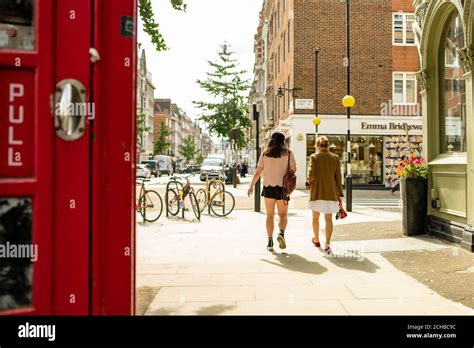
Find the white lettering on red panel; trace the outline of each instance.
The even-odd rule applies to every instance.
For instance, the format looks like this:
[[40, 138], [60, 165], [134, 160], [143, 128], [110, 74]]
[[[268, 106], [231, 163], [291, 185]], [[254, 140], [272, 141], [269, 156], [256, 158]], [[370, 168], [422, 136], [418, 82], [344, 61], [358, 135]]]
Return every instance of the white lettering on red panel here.
[[23, 163], [21, 159], [21, 152], [13, 150], [15, 145], [23, 145], [23, 141], [20, 139], [15, 139], [15, 125], [22, 124], [24, 121], [24, 106], [20, 104], [21, 100], [24, 96], [24, 84], [12, 83], [9, 86], [9, 115], [8, 119], [9, 123], [8, 132], [8, 166], [23, 166]]
[[1, 69], [0, 76], [0, 178], [9, 177], [30, 177], [34, 176], [35, 170], [35, 159], [36, 155], [35, 140], [37, 131], [44, 135], [44, 131], [36, 130], [37, 119], [42, 119], [41, 125], [45, 128], [52, 125], [52, 120], [49, 116], [50, 109], [43, 106], [43, 109], [38, 109], [42, 104], [35, 103], [35, 94], [36, 87], [34, 70]]

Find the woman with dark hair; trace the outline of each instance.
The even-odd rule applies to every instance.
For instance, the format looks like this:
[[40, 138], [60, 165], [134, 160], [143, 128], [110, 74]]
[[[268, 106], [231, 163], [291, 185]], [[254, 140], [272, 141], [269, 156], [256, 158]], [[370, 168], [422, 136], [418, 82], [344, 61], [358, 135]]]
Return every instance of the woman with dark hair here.
[[332, 252], [330, 245], [333, 231], [333, 224], [332, 215], [339, 211], [338, 201], [343, 195], [342, 186], [342, 182], [339, 157], [329, 151], [329, 141], [327, 137], [322, 136], [317, 139], [316, 146], [316, 153], [311, 156], [311, 167], [307, 181], [306, 186], [310, 188], [310, 198], [309, 207], [313, 213], [313, 219], [312, 223], [314, 236], [312, 242], [316, 248], [320, 248], [319, 231], [319, 219], [321, 214], [324, 214], [326, 232], [325, 251], [329, 256]]
[[296, 173], [296, 163], [294, 155], [285, 145], [285, 137], [282, 133], [274, 132], [272, 136], [267, 148], [260, 157], [256, 170], [248, 191], [250, 197], [253, 193], [254, 187], [261, 175], [263, 175], [263, 190], [262, 195], [265, 199], [266, 215], [266, 227], [268, 238], [267, 250], [273, 251], [273, 238], [274, 226], [275, 204], [277, 208], [279, 217], [279, 233], [277, 240], [281, 249], [286, 249], [285, 232], [288, 221], [288, 205], [289, 197], [285, 197], [283, 190], [283, 179], [289, 168]]

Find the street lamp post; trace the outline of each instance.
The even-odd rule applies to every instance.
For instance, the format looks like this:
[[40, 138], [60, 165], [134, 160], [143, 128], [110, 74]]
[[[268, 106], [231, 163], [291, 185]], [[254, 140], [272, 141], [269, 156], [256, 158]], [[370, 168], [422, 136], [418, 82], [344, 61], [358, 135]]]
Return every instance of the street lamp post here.
[[321, 121], [319, 117], [318, 102], [319, 87], [318, 84], [318, 58], [320, 50], [321, 49], [317, 48], [314, 50], [315, 56], [315, 93], [314, 102], [315, 116], [313, 120], [313, 123], [315, 127], [315, 142], [317, 141], [318, 135], [318, 128]]
[[346, 208], [348, 212], [352, 212], [352, 186], [351, 163], [350, 165], [351, 157], [351, 133], [350, 128], [351, 109], [355, 104], [355, 99], [351, 95], [350, 65], [351, 64], [350, 59], [350, 0], [346, 0], [346, 60], [345, 60], [347, 79], [347, 94], [343, 100], [343, 104], [347, 111], [347, 147], [346, 170]]
[[[253, 103], [253, 119], [255, 120], [256, 124], [255, 128], [256, 130], [255, 134], [256, 138], [256, 158], [257, 162], [259, 161], [260, 157], [260, 130], [259, 113], [257, 109], [257, 105]], [[260, 199], [261, 183], [260, 178], [259, 178], [255, 186], [254, 205], [254, 211], [256, 212], [260, 212], [261, 210], [261, 203]]]

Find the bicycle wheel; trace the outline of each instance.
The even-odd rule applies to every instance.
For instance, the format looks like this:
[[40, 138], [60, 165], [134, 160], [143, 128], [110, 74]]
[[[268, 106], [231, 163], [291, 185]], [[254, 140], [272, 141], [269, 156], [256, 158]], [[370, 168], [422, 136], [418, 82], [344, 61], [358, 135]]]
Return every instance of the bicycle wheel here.
[[144, 209], [145, 211], [144, 219], [148, 222], [154, 222], [158, 220], [162, 213], [163, 208], [163, 204], [161, 196], [155, 191], [151, 190], [146, 190], [144, 197], [146, 197], [146, 201]]
[[145, 210], [144, 208], [146, 204], [146, 198], [144, 195], [140, 197], [137, 202], [137, 207], [136, 211], [142, 216], [142, 222], [145, 222]]
[[180, 201], [178, 193], [173, 189], [168, 189], [167, 194], [167, 205], [168, 213], [174, 216], [178, 215], [178, 214], [180, 210], [180, 204], [179, 206]]
[[226, 191], [221, 191], [215, 193], [211, 199], [210, 204], [211, 211], [217, 216], [224, 217], [230, 214], [233, 210], [235, 206], [235, 198], [230, 192]]
[[196, 194], [196, 198], [198, 203], [200, 212], [202, 213], [207, 205], [208, 204], [207, 199], [207, 194], [205, 190], [203, 189], [199, 189]]
[[197, 200], [195, 193], [192, 190], [188, 195], [191, 203], [192, 209], [196, 218], [199, 220], [200, 220], [201, 212], [199, 207], [199, 203]]

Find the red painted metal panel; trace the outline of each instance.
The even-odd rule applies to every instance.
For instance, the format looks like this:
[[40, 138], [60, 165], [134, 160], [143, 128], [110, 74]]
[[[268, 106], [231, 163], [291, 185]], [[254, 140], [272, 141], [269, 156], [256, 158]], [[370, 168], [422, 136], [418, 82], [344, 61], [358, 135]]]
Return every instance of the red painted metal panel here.
[[[24, 112], [26, 123], [35, 125], [33, 133], [25, 130], [31, 138], [32, 148], [27, 149], [32, 152], [27, 154], [33, 165], [29, 178], [4, 178], [4, 171], [0, 176], [0, 197], [33, 197], [33, 217], [33, 243], [38, 246], [38, 259], [33, 266], [33, 289], [32, 293], [33, 307], [2, 312], [1, 315], [44, 315], [52, 312], [52, 217], [53, 213], [52, 204], [52, 155], [53, 149], [52, 122], [49, 97], [53, 90], [52, 75], [52, 67], [55, 61], [51, 60], [53, 24], [53, 0], [36, 0], [35, 19], [36, 51], [0, 50], [0, 78], [8, 76], [3, 73], [8, 69], [14, 78], [26, 79], [25, 94], [30, 100], [26, 101]], [[9, 101], [2, 96], [0, 100], [0, 108], [3, 112], [4, 107]], [[9, 116], [1, 111], [0, 119]], [[1, 143], [0, 151], [4, 150], [5, 143]], [[33, 107], [32, 113], [29, 112], [29, 104]], [[29, 80], [33, 78], [33, 86]]]
[[[54, 188], [55, 205], [54, 266], [54, 314], [63, 315], [85, 315], [89, 313], [89, 200], [89, 168], [89, 128], [87, 124], [85, 134], [78, 140], [67, 142], [55, 136]], [[85, 85], [87, 97], [90, 95], [90, 69], [89, 50], [91, 42], [91, 0], [61, 0], [56, 2], [56, 8], [55, 84], [65, 79], [74, 79]]]
[[0, 100], [2, 100], [0, 107], [0, 144], [0, 177], [29, 177], [33, 176], [34, 160], [34, 131], [35, 127], [34, 108], [34, 76], [35, 72], [26, 70], [16, 71], [13, 69], [0, 69]]
[[[129, 315], [134, 313], [135, 303], [134, 299], [135, 285], [135, 214], [134, 210], [135, 190], [135, 173], [134, 169], [136, 133], [135, 127], [136, 99], [136, 0], [117, 1], [113, 0], [95, 0], [95, 24], [94, 47], [98, 49], [101, 60], [94, 65], [94, 98], [98, 112], [94, 121], [93, 162], [93, 222], [92, 226], [93, 240], [93, 274], [94, 284], [92, 296], [93, 302], [92, 315]], [[127, 32], [127, 24], [134, 27], [133, 33]]]
[[[113, 0], [36, 0], [36, 52], [0, 50], [0, 77], [2, 84], [13, 76], [27, 86], [25, 116], [29, 107], [34, 109], [32, 124], [14, 134], [27, 138], [30, 151], [26, 149], [29, 168], [23, 172], [12, 173], [0, 168], [0, 197], [33, 197], [33, 242], [39, 246], [39, 258], [34, 267], [33, 284], [33, 307], [5, 312], [1, 314], [125, 315], [134, 313], [135, 269], [135, 213], [134, 209], [135, 191], [135, 153], [136, 131], [135, 127], [136, 99], [136, 0], [119, 1]], [[75, 79], [85, 85], [88, 101], [96, 103], [95, 121], [88, 122], [84, 136], [79, 140], [71, 142], [61, 140], [55, 135], [50, 100], [55, 91], [55, 84], [64, 79]], [[92, 45], [98, 49], [103, 58], [90, 69], [89, 49]], [[5, 93], [0, 89], [0, 118], [9, 107], [4, 101]], [[1, 134], [0, 152], [8, 145]], [[16, 75], [1, 74], [14, 67]], [[5, 118], [0, 120], [0, 131], [5, 127]], [[15, 66], [19, 57], [22, 67]], [[5, 177], [5, 175], [26, 176], [30, 177]], [[131, 22], [133, 32], [128, 31]]]

